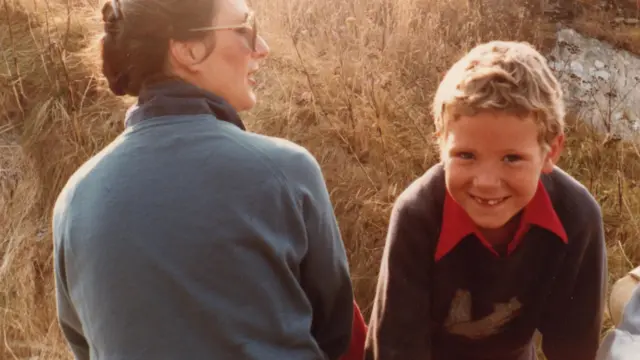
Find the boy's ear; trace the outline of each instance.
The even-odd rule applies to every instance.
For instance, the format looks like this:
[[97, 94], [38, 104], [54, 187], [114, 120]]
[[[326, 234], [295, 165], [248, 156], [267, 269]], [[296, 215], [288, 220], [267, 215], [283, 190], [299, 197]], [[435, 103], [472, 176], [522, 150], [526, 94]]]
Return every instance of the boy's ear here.
[[551, 141], [549, 145], [549, 149], [545, 156], [544, 162], [542, 170], [543, 173], [549, 173], [553, 171], [554, 167], [557, 163], [564, 148], [565, 136], [564, 134], [561, 134]]

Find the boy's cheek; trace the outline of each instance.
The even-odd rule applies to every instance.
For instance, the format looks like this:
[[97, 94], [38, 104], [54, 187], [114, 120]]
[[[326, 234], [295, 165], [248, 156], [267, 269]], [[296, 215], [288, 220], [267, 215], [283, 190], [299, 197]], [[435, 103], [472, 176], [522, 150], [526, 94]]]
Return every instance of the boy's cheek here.
[[444, 162], [445, 177], [458, 179], [466, 177], [471, 176], [470, 173], [468, 163], [466, 166], [462, 164], [458, 161], [454, 159], [450, 159]]
[[454, 163], [450, 163], [445, 165], [444, 172], [445, 170], [445, 183], [447, 190], [451, 193], [456, 193], [462, 188], [464, 188], [464, 184], [473, 179], [468, 175], [464, 169]]
[[443, 161], [445, 176], [446, 182], [449, 183], [450, 179], [455, 176], [456, 172], [455, 166], [451, 161], [447, 160]]

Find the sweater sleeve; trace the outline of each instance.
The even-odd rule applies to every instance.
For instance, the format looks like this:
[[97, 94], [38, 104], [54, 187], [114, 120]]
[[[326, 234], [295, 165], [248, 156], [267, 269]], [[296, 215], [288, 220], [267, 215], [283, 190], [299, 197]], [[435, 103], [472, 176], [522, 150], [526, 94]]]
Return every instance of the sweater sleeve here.
[[89, 347], [81, 326], [80, 321], [71, 300], [67, 285], [65, 262], [65, 254], [61, 220], [61, 214], [55, 210], [53, 218], [54, 256], [54, 277], [58, 322], [66, 341], [69, 345], [76, 360], [89, 360], [90, 356]]
[[556, 291], [552, 292], [548, 301], [550, 305], [541, 325], [540, 330], [542, 337], [542, 348], [545, 355], [549, 360], [573, 359], [578, 360], [591, 360], [595, 359], [599, 344], [606, 292], [607, 280], [607, 260], [602, 218], [599, 206], [593, 200], [586, 208], [588, 216], [582, 220], [583, 225], [577, 236], [569, 239], [569, 247], [572, 241], [580, 245], [569, 249], [563, 269], [558, 273]]
[[428, 236], [424, 218], [405, 201], [398, 200], [393, 208], [381, 264], [371, 318], [369, 324], [365, 350], [365, 360], [396, 360], [417, 359], [426, 360], [431, 359], [430, 318], [430, 291], [428, 285], [428, 274], [430, 270], [425, 264], [431, 255], [426, 249], [425, 244]]
[[346, 252], [323, 176], [319, 164], [311, 155], [307, 154], [297, 170], [297, 179], [301, 180], [298, 190], [302, 208], [308, 243], [307, 253], [300, 267], [302, 287], [306, 293], [313, 308], [313, 322], [311, 331], [320, 347], [330, 360], [339, 359], [348, 349], [351, 339], [354, 309], [354, 300], [352, 286]]

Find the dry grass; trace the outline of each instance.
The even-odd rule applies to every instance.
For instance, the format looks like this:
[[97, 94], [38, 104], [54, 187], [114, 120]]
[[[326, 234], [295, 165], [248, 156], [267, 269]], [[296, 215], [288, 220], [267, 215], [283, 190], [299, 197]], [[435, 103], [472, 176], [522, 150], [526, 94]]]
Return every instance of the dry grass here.
[[640, 1], [634, 0], [612, 0], [606, 1], [607, 5], [606, 7], [599, 6], [602, 2], [591, 0], [572, 0], [578, 3], [579, 13], [572, 22], [574, 28], [584, 34], [611, 43], [617, 47], [640, 55], [640, 26], [637, 24], [628, 24], [618, 21], [623, 18], [630, 19], [638, 19], [640, 16]]
[[[262, 77], [259, 106], [246, 115], [251, 130], [289, 138], [306, 146], [321, 161], [349, 254], [358, 301], [368, 315], [390, 208], [399, 192], [437, 160], [431, 140], [431, 121], [428, 113], [432, 95], [443, 72], [459, 55], [478, 42], [494, 39], [525, 39], [544, 49], [550, 45], [555, 27], [540, 15], [539, 0], [527, 4], [508, 0], [475, 1], [461, 0], [358, 0], [325, 2], [276, 0], [254, 4], [261, 16], [261, 28], [273, 51]], [[0, 1], [0, 231], [0, 359], [62, 359], [69, 356], [59, 334], [55, 317], [51, 259], [50, 210], [57, 193], [74, 169], [119, 133], [126, 104], [106, 92], [96, 70], [94, 54], [89, 46], [97, 28], [97, 2], [41, 0], [4, 0]], [[560, 165], [585, 183], [603, 205], [609, 249], [610, 281], [615, 279], [640, 262], [639, 222], [640, 206], [640, 164], [638, 147], [629, 143], [603, 143], [603, 138], [573, 118], [569, 132], [569, 146]], [[633, 38], [636, 28], [614, 34], [617, 39]], [[587, 11], [572, 21], [591, 25]]]
[[71, 3], [72, 8], [53, 2], [3, 0], [0, 4], [0, 125], [1, 152], [0, 195], [0, 262], [0, 335], [4, 346], [0, 346], [0, 359], [21, 359], [31, 355], [46, 359], [64, 358], [67, 350], [62, 346], [55, 319], [51, 258], [51, 240], [49, 228], [49, 214], [57, 193], [70, 174], [82, 161], [102, 147], [120, 131], [123, 104], [101, 88], [95, 72], [83, 51], [90, 43], [86, 35], [89, 31], [89, 13], [91, 9], [80, 3]]

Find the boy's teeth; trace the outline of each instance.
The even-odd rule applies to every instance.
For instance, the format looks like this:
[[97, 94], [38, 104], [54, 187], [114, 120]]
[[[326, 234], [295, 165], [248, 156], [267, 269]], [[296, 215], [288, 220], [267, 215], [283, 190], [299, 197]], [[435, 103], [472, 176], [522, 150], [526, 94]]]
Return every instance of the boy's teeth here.
[[495, 199], [487, 200], [479, 198], [475, 198], [476, 201], [482, 204], [487, 204], [491, 206], [493, 206], [498, 204], [503, 201], [501, 200], [503, 199]]

